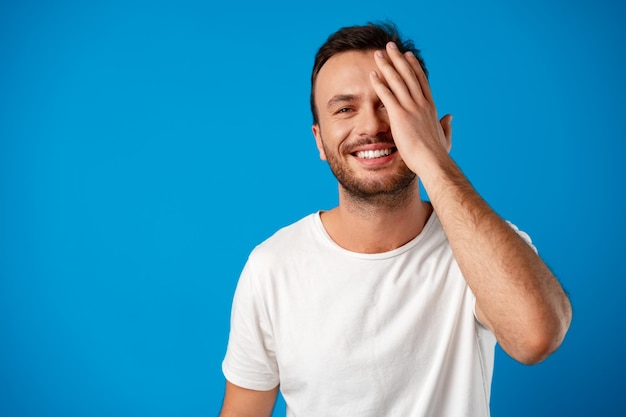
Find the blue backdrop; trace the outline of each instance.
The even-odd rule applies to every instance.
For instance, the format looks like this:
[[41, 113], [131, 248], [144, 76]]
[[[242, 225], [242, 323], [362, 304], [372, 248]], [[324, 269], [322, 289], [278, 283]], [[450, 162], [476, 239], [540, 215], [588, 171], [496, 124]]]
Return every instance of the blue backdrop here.
[[[325, 163], [319, 160], [310, 130], [309, 77], [314, 53], [328, 34], [342, 26], [390, 17], [424, 51], [439, 112], [454, 114], [453, 156], [495, 210], [527, 231], [572, 298], [575, 319], [563, 347], [543, 364], [528, 368], [497, 352], [492, 399], [493, 416], [625, 416], [624, 375], [625, 321], [624, 308], [625, 163], [625, 3], [605, 0], [416, 1], [314, 2], [231, 2], [214, 5], [207, 1], [143, 2], [113, 0], [97, 2], [47, 1], [1, 2], [0, 7], [0, 416], [215, 416], [221, 404], [224, 381], [220, 367], [228, 336], [230, 305], [238, 275], [250, 250], [273, 231], [315, 210], [336, 205], [336, 184]], [[274, 414], [285, 415], [282, 402]]]

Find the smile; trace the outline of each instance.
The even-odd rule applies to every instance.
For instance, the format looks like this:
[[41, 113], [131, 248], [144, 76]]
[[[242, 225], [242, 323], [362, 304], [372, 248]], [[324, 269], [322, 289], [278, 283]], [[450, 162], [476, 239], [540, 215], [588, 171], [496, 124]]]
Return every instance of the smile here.
[[387, 149], [367, 150], [355, 152], [355, 156], [361, 159], [372, 159], [384, 157], [389, 155], [396, 151], [396, 148], [385, 148]]

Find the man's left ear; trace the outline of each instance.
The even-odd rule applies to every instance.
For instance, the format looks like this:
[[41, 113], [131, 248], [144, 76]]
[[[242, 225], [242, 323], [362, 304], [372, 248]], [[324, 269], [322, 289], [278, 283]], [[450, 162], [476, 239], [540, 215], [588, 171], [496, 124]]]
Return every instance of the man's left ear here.
[[446, 148], [448, 152], [449, 153], [451, 149], [452, 129], [451, 123], [452, 121], [452, 116], [451, 114], [447, 114], [441, 118], [440, 121], [445, 137], [446, 141]]
[[313, 124], [312, 127], [312, 131], [315, 138], [317, 147], [320, 154], [320, 159], [325, 161], [327, 160], [321, 138], [319, 124]]

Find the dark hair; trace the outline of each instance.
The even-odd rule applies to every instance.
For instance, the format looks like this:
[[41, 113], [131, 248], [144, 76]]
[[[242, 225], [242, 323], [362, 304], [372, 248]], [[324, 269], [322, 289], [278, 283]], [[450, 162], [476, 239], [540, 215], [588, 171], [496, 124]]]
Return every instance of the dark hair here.
[[395, 24], [387, 21], [375, 23], [369, 22], [365, 25], [361, 26], [357, 26], [343, 27], [336, 32], [329, 36], [325, 43], [320, 47], [315, 57], [311, 78], [311, 87], [310, 102], [314, 125], [318, 123], [318, 115], [314, 100], [315, 83], [319, 72], [324, 64], [333, 56], [340, 53], [354, 50], [361, 51], [367, 51], [381, 49], [385, 49], [386, 45], [390, 41], [396, 43], [399, 50], [403, 53], [410, 51], [416, 56], [427, 77], [428, 73], [419, 49], [415, 47], [412, 40], [403, 40]]

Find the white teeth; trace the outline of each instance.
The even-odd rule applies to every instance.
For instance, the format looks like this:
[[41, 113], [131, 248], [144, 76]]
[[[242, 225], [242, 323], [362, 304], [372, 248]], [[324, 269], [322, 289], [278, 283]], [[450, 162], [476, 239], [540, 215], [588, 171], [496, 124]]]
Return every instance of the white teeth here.
[[391, 151], [391, 149], [382, 149], [378, 150], [372, 150], [360, 151], [356, 153], [357, 158], [368, 159], [372, 159], [390, 155]]

